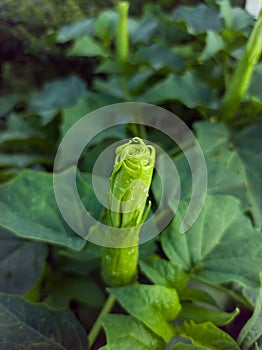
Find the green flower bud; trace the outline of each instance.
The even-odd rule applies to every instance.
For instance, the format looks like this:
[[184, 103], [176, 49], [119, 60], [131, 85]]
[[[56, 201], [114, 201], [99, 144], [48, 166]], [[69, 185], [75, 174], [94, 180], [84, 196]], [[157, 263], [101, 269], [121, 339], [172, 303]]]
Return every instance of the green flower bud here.
[[116, 156], [114, 168], [110, 181], [110, 192], [108, 218], [109, 224], [114, 227], [120, 227], [125, 228], [140, 225], [144, 220], [144, 212], [149, 190], [151, 183], [155, 160], [155, 149], [151, 146], [145, 145], [142, 139], [135, 137], [132, 140], [125, 144], [120, 146], [116, 149]]
[[155, 160], [155, 149], [151, 146], [146, 145], [139, 137], [135, 137], [129, 142], [116, 148], [116, 156], [114, 168], [110, 180], [110, 185], [109, 208], [107, 212], [107, 219], [110, 226], [118, 228], [130, 228], [127, 239], [130, 243], [130, 236], [134, 246], [125, 248], [104, 248], [102, 256], [102, 273], [105, 283], [111, 287], [126, 285], [132, 283], [136, 278], [139, 252], [138, 245], [139, 226], [143, 223], [147, 215], [150, 208], [150, 202], [146, 208], [148, 194], [151, 183]]

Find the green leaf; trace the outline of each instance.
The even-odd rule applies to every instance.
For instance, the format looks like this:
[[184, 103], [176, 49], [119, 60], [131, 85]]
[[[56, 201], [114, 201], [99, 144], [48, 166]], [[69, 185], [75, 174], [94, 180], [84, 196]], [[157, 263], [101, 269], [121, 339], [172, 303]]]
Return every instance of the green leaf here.
[[106, 11], [101, 12], [97, 19], [95, 23], [95, 33], [97, 37], [104, 41], [108, 43], [114, 37], [117, 23], [118, 19], [118, 14], [114, 11], [110, 10], [106, 10]]
[[43, 244], [20, 239], [8, 232], [0, 228], [0, 291], [5, 293], [24, 294], [37, 282], [42, 273], [48, 252], [47, 246]]
[[34, 137], [44, 137], [43, 132], [34, 127], [25, 119], [20, 115], [12, 113], [8, 118], [7, 127], [5, 130], [0, 132], [0, 144], [6, 143], [9, 142], [27, 140]]
[[160, 258], [148, 258], [146, 259], [140, 259], [139, 264], [142, 270], [151, 281], [155, 284], [161, 285], [170, 288], [174, 288], [180, 293], [183, 291], [187, 284], [189, 277], [187, 273], [182, 269], [168, 261]]
[[207, 31], [206, 41], [206, 45], [204, 50], [201, 55], [200, 54], [199, 61], [200, 63], [204, 62], [209, 59], [216, 55], [217, 53], [225, 48], [225, 44], [221, 36], [217, 33], [213, 31]]
[[53, 273], [46, 286], [44, 302], [52, 307], [57, 308], [65, 308], [70, 306], [70, 301], [73, 299], [90, 306], [95, 307], [102, 307], [105, 301], [105, 297], [97, 283], [89, 277], [85, 276], [76, 275], [63, 273]]
[[13, 94], [14, 95], [8, 94], [10, 95], [4, 95], [0, 96], [0, 116], [4, 116], [5, 115], [12, 110], [12, 109], [18, 101], [19, 99], [17, 95]]
[[72, 312], [68, 310], [60, 311], [53, 310], [43, 304], [34, 304], [27, 302], [22, 298], [17, 296], [0, 293], [0, 340], [0, 350], [36, 349], [57, 350], [86, 350], [88, 345], [87, 342], [87, 337], [84, 330]]
[[211, 102], [212, 96], [210, 89], [207, 84], [198, 79], [192, 72], [188, 71], [183, 75], [179, 76], [173, 74], [169, 74], [163, 81], [157, 83], [151, 87], [146, 91], [144, 95], [141, 96], [136, 100], [151, 103], [160, 103], [168, 101], [177, 100], [183, 103], [186, 107], [193, 108], [199, 106], [209, 106]]
[[251, 348], [260, 337], [262, 337], [262, 272], [260, 275], [260, 279], [261, 283], [258, 296], [256, 302], [255, 309], [252, 316], [246, 323], [242, 329], [239, 335], [237, 340], [239, 344], [243, 350], [247, 350]]
[[87, 36], [84, 36], [77, 40], [76, 40], [74, 44], [70, 50], [68, 51], [68, 55], [71, 56], [96, 57], [97, 56], [107, 57], [109, 55], [108, 54], [99, 43]]
[[175, 264], [182, 267], [187, 271], [192, 271], [197, 278], [210, 283], [222, 283], [232, 281], [237, 282], [245, 286], [257, 287], [259, 283], [258, 277], [262, 264], [262, 246], [261, 233], [257, 232], [252, 226], [248, 218], [243, 215], [238, 200], [232, 197], [224, 195], [207, 195], [203, 208], [195, 224], [184, 234], [179, 233], [179, 228], [188, 205], [187, 202], [181, 204], [172, 223], [162, 236], [162, 245], [165, 252], [169, 259]]
[[195, 6], [181, 6], [176, 9], [173, 14], [173, 17], [175, 20], [184, 21], [187, 27], [188, 32], [191, 34], [196, 35], [203, 32], [210, 30], [218, 32], [221, 28], [222, 23], [220, 18], [219, 13], [203, 4]]
[[92, 108], [88, 102], [88, 100], [87, 96], [82, 96], [74, 105], [63, 109], [62, 112], [62, 121], [60, 125], [61, 136], [63, 137], [70, 128], [72, 126], [89, 112], [93, 109]]
[[45, 85], [42, 91], [33, 94], [30, 101], [29, 106], [29, 110], [42, 116], [42, 125], [48, 124], [57, 113], [63, 108], [67, 106], [74, 105], [77, 101], [84, 93], [86, 91], [85, 86], [82, 80], [77, 77], [73, 75], [67, 78], [54, 81]]
[[176, 318], [180, 310], [180, 305], [177, 293], [175, 289], [172, 289], [161, 286], [153, 285], [132, 285], [120, 288], [110, 288], [109, 290], [119, 302], [132, 316], [141, 321], [151, 330], [162, 338], [167, 342], [170, 340], [173, 334], [173, 327], [168, 321]]
[[85, 20], [75, 23], [63, 26], [59, 31], [57, 35], [56, 40], [58, 43], [64, 43], [72, 39], [78, 39], [84, 35], [92, 35], [92, 34], [94, 30], [94, 19], [90, 18]]
[[176, 345], [170, 350], [209, 350], [205, 347], [199, 346], [198, 345], [194, 345], [183, 343], [182, 344], [179, 340], [179, 342], [176, 342]]
[[115, 314], [113, 315], [108, 315], [104, 316], [102, 320], [102, 324], [106, 332], [107, 340], [107, 348], [116, 350], [127, 349], [143, 350], [160, 349], [158, 350], [164, 349], [165, 346], [163, 340], [150, 331], [142, 322], [135, 320], [132, 316], [120, 315]]
[[[54, 194], [52, 174], [48, 173], [29, 170], [25, 170], [12, 180], [0, 186], [1, 197], [0, 200], [0, 226], [12, 231], [16, 236], [68, 247], [72, 249], [79, 250], [85, 245], [86, 241], [75, 233], [67, 226], [62, 217], [57, 206]], [[92, 215], [100, 213], [100, 205], [96, 200], [91, 186], [83, 180], [79, 174], [78, 178], [79, 182], [78, 187], [83, 202]], [[75, 215], [78, 215], [76, 210]]]
[[[195, 349], [218, 350], [241, 350], [237, 344], [229, 335], [218, 328], [210, 322], [199, 324], [195, 324], [193, 321], [189, 323], [185, 322], [183, 327], [177, 329], [180, 337], [178, 339], [179, 342], [181, 337], [190, 340], [194, 346], [188, 349]], [[187, 346], [181, 347], [178, 345], [171, 349], [187, 349]]]
[[[213, 194], [227, 194], [232, 195], [240, 199], [242, 204], [242, 210], [251, 214], [253, 220], [258, 229], [262, 229], [262, 198], [260, 194], [262, 193], [262, 183], [261, 179], [262, 167], [262, 140], [261, 136], [262, 130], [262, 123], [254, 123], [244, 128], [239, 132], [235, 132], [224, 124], [220, 123], [199, 122], [193, 125], [197, 132], [197, 139], [203, 151], [207, 166], [208, 176], [208, 193]], [[182, 154], [173, 159], [180, 177], [181, 185], [181, 198], [190, 198], [191, 194], [191, 174], [186, 157]], [[198, 181], [201, 181], [201, 169], [198, 169], [196, 164], [195, 172], [200, 175]]]
[[261, 104], [262, 104], [262, 92], [260, 86], [262, 85], [260, 85], [262, 77], [262, 62], [255, 67], [251, 83], [248, 90], [246, 94], [246, 98], [254, 100]]
[[6, 153], [5, 154], [1, 153], [0, 154], [0, 167], [13, 167], [24, 168], [30, 165], [40, 163], [49, 163], [51, 162], [51, 158], [45, 157], [40, 154], [32, 154]]
[[187, 321], [193, 320], [194, 322], [199, 323], [209, 321], [215, 324], [215, 325], [220, 326], [226, 325], [233, 321], [235, 318], [239, 313], [239, 309], [237, 308], [231, 312], [224, 312], [202, 306], [190, 303], [183, 303], [183, 306], [179, 316], [180, 319]]
[[139, 48], [137, 52], [133, 55], [132, 60], [132, 64], [138, 64], [145, 63], [151, 66], [157, 70], [165, 67], [177, 71], [181, 71], [185, 68], [182, 60], [180, 56], [172, 51], [171, 49], [163, 45], [157, 44], [152, 44], [154, 45]]
[[138, 43], [143, 43], [147, 44], [150, 43], [152, 36], [154, 35], [158, 28], [158, 21], [154, 18], [150, 16], [149, 17], [145, 16], [140, 20], [136, 21], [135, 20], [131, 21], [129, 19], [129, 31], [130, 39], [131, 43], [135, 44]]

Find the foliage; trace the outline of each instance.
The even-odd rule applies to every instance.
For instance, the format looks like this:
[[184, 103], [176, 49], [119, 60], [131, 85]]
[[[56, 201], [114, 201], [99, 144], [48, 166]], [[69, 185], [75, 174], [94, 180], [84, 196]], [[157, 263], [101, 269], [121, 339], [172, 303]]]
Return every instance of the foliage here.
[[[53, 29], [45, 39], [45, 47], [58, 53], [58, 64], [66, 68], [62, 76], [42, 64], [36, 69], [46, 71], [48, 78], [44, 84], [31, 85], [30, 78], [24, 91], [17, 89], [8, 94], [12, 85], [16, 85], [16, 74], [11, 65], [3, 64], [4, 82], [12, 77], [8, 91], [1, 87], [0, 111], [0, 350], [26, 349], [33, 347], [49, 349], [207, 349], [212, 350], [231, 349], [252, 350], [260, 347], [262, 336], [261, 321], [262, 211], [261, 112], [261, 61], [256, 65], [241, 96], [241, 105], [228, 120], [221, 115], [222, 98], [228, 90], [255, 23], [254, 19], [239, 6], [234, 7], [226, 0], [198, 3], [186, 1], [172, 8], [169, 0], [161, 2], [168, 11], [155, 4], [145, 5], [141, 16], [131, 4], [131, 12], [138, 15], [126, 18], [128, 26], [124, 42], [129, 44], [123, 55], [119, 55], [122, 43], [119, 39], [119, 13], [113, 8], [102, 10], [78, 21], [84, 11], [82, 2], [64, 1], [60, 12], [56, 17], [55, 3], [46, 1], [42, 12], [27, 1], [17, 4], [6, 0], [1, 5], [5, 12], [0, 15], [7, 19], [11, 12], [23, 8], [19, 17], [12, 17], [12, 32], [27, 36], [21, 26], [29, 17], [37, 30]], [[92, 184], [92, 168], [99, 154], [113, 142], [136, 136], [155, 142], [167, 152], [178, 170], [181, 186], [181, 200], [174, 219], [159, 237], [139, 246], [138, 279], [126, 286], [108, 288], [101, 275], [102, 249], [78, 236], [64, 221], [56, 204], [51, 171], [58, 144], [69, 128], [88, 112], [110, 104], [130, 101], [155, 103], [177, 114], [192, 129], [203, 151], [208, 171], [208, 189], [203, 209], [195, 224], [182, 236], [178, 229], [190, 199], [192, 187], [191, 172], [185, 156], [166, 136], [151, 128], [135, 124], [121, 125], [99, 134], [82, 154], [77, 175], [77, 188], [83, 203], [92, 216], [104, 220], [104, 209], [97, 199]], [[155, 173], [149, 197], [154, 211], [160, 200], [162, 191], [159, 177]], [[170, 196], [177, 191], [177, 184], [165, 174], [167, 183], [171, 183]], [[50, 26], [46, 14], [55, 12], [54, 26]], [[81, 222], [77, 209], [68, 204], [71, 213]], [[167, 198], [168, 210], [174, 211], [175, 203]], [[38, 52], [28, 46], [28, 52], [37, 58]], [[160, 170], [165, 166], [160, 155], [157, 160]], [[70, 168], [54, 175], [63, 176]], [[202, 180], [196, 167], [197, 182]], [[40, 40], [38, 49], [44, 49]], [[99, 331], [102, 324], [105, 333]]]

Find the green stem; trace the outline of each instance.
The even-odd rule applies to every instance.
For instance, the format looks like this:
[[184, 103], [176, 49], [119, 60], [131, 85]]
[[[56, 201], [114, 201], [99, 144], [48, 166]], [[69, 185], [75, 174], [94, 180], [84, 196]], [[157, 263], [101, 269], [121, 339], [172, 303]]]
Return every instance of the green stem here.
[[119, 22], [117, 30], [116, 46], [117, 50], [117, 57], [119, 61], [123, 63], [127, 62], [128, 58], [129, 39], [128, 32], [128, 15], [129, 3], [125, 1], [117, 3], [117, 9], [119, 16]]
[[256, 64], [261, 55], [262, 51], [262, 15], [261, 13], [255, 25], [250, 37], [248, 41], [244, 52], [238, 64], [231, 80], [229, 86], [224, 95], [222, 99], [221, 110], [220, 108], [219, 117], [220, 119], [226, 121], [232, 120], [239, 108], [242, 99], [250, 83], [253, 71]]
[[115, 300], [114, 296], [110, 294], [106, 301], [106, 302], [103, 307], [90, 332], [88, 338], [89, 342], [89, 346], [91, 349], [91, 347], [94, 343], [97, 337], [100, 332], [101, 328], [101, 319], [102, 317], [110, 312], [114, 305]]

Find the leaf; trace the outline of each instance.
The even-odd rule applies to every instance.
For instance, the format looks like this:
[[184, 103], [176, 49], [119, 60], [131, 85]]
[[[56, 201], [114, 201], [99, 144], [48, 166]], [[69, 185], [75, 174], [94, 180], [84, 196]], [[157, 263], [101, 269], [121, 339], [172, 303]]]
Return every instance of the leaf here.
[[[206, 322], [201, 324], [196, 324], [192, 321], [189, 323], [185, 322], [183, 326], [178, 330], [179, 336], [183, 338], [188, 339], [192, 342], [192, 344], [198, 347], [188, 347], [188, 349], [195, 349], [218, 350], [240, 350], [240, 349], [236, 342], [229, 335], [218, 328], [210, 322]], [[174, 350], [187, 349], [187, 347], [181, 347], [177, 344], [178, 345], [172, 348]]]
[[262, 63], [259, 63], [254, 69], [253, 75], [252, 78], [251, 83], [248, 90], [246, 94], [246, 98], [254, 100], [261, 104], [262, 104], [262, 92], [260, 87], [260, 83], [262, 78]]
[[184, 21], [187, 27], [188, 32], [191, 34], [196, 35], [206, 31], [210, 30], [218, 32], [221, 28], [222, 25], [220, 16], [216, 11], [209, 7], [203, 4], [195, 6], [180, 6], [174, 11], [172, 15], [175, 20]]
[[[85, 245], [86, 241], [71, 230], [64, 221], [58, 209], [54, 194], [52, 174], [43, 172], [28, 170], [24, 170], [17, 177], [6, 183], [0, 186], [1, 197], [0, 200], [0, 225], [14, 233], [16, 236], [62, 246], [77, 250], [79, 250]], [[83, 202], [92, 215], [96, 214], [99, 215], [101, 208], [96, 200], [91, 186], [82, 179], [79, 174], [79, 191]], [[71, 206], [70, 211], [75, 212]], [[76, 211], [73, 215], [78, 215]]]
[[159, 258], [149, 258], [140, 260], [139, 265], [142, 270], [151, 281], [155, 284], [161, 285], [170, 288], [175, 288], [180, 294], [186, 286], [188, 281], [189, 277], [185, 271], [166, 260]]
[[141, 96], [136, 100], [151, 103], [160, 103], [172, 100], [177, 100], [181, 102], [189, 108], [193, 108], [199, 106], [209, 106], [211, 102], [212, 96], [210, 89], [207, 84], [198, 79], [192, 72], [186, 71], [185, 75], [179, 76], [173, 74], [169, 74], [163, 81], [157, 83], [151, 87], [146, 91], [144, 95]]
[[171, 49], [163, 45], [158, 44], [154, 44], [149, 46], [139, 48], [137, 52], [133, 55], [132, 60], [132, 64], [139, 64], [144, 63], [151, 66], [157, 70], [163, 68], [168, 68], [172, 70], [178, 71], [182, 71], [184, 69], [184, 65], [182, 60], [180, 56], [172, 51]]
[[31, 242], [17, 238], [10, 233], [0, 228], [0, 292], [19, 294], [22, 295], [32, 288], [39, 278], [41, 276], [48, 253], [48, 249], [46, 245], [36, 242]]
[[67, 78], [54, 81], [45, 85], [42, 91], [33, 94], [29, 103], [29, 110], [42, 116], [42, 125], [48, 124], [52, 119], [61, 109], [75, 104], [80, 97], [84, 94], [86, 90], [85, 85], [77, 76], [72, 75]]
[[127, 349], [144, 350], [159, 349], [164, 349], [165, 346], [163, 340], [154, 334], [141, 322], [136, 320], [131, 316], [112, 314], [114, 315], [110, 315], [103, 316], [102, 320], [102, 324], [106, 332], [108, 348], [116, 350]]
[[114, 11], [110, 10], [106, 10], [106, 11], [101, 12], [97, 19], [95, 23], [95, 32], [96, 36], [102, 40], [103, 40], [108, 43], [115, 36], [115, 32], [118, 20], [118, 14]]
[[[197, 139], [203, 151], [206, 162], [208, 175], [208, 193], [213, 194], [225, 194], [232, 195], [240, 199], [242, 204], [242, 210], [250, 213], [257, 229], [262, 229], [262, 198], [260, 194], [262, 193], [262, 183], [261, 179], [262, 167], [262, 141], [261, 137], [262, 129], [262, 123], [254, 123], [244, 128], [239, 132], [235, 132], [223, 123], [199, 122], [193, 125], [197, 133]], [[181, 183], [181, 198], [190, 198], [191, 194], [191, 174], [186, 157], [182, 154], [174, 159], [179, 175]], [[196, 163], [195, 171], [201, 183], [201, 170]]]
[[0, 167], [13, 167], [24, 168], [32, 164], [42, 163], [49, 163], [51, 162], [51, 158], [45, 157], [40, 154], [29, 154], [5, 153], [7, 154], [0, 153]]
[[0, 116], [4, 116], [5, 115], [12, 110], [12, 109], [19, 100], [19, 98], [17, 95], [13, 94], [8, 94], [10, 95], [4, 95], [0, 96]]
[[208, 195], [201, 212], [195, 224], [184, 234], [179, 233], [179, 226], [188, 205], [188, 203], [181, 204], [171, 225], [162, 235], [162, 246], [168, 258], [175, 264], [182, 267], [186, 271], [192, 271], [197, 278], [206, 282], [217, 284], [232, 281], [237, 282], [245, 286], [256, 287], [259, 282], [258, 277], [262, 264], [262, 246], [261, 233], [257, 232], [252, 226], [248, 218], [243, 215], [238, 200], [232, 197], [224, 195]]
[[16, 114], [12, 113], [8, 118], [7, 127], [5, 130], [0, 132], [0, 144], [16, 141], [25, 140], [35, 137], [43, 138], [44, 137], [43, 132], [42, 132], [36, 128], [35, 128], [25, 119], [21, 117], [21, 115]]
[[68, 310], [60, 311], [53, 310], [43, 304], [34, 304], [27, 302], [22, 298], [17, 296], [0, 293], [0, 337], [1, 341], [0, 346], [0, 350], [34, 349], [59, 350], [87, 350], [87, 337], [84, 330], [72, 312]]
[[57, 308], [65, 308], [70, 306], [70, 302], [72, 299], [93, 307], [102, 307], [105, 301], [105, 297], [97, 283], [88, 276], [84, 276], [62, 273], [53, 273], [46, 286], [44, 302], [52, 307]]
[[251, 318], [246, 322], [239, 335], [237, 341], [238, 343], [241, 347], [241, 349], [246, 350], [250, 349], [261, 336], [262, 338], [262, 272], [260, 275], [260, 279], [261, 283], [258, 296], [256, 302], [255, 309]]
[[221, 36], [217, 33], [213, 31], [207, 31], [206, 41], [206, 45], [203, 52], [201, 54], [199, 58], [199, 62], [202, 63], [216, 55], [217, 53], [225, 48], [225, 44]]
[[155, 285], [132, 285], [120, 288], [110, 288], [109, 290], [119, 302], [132, 316], [141, 321], [151, 330], [162, 338], [167, 342], [170, 340], [173, 334], [173, 330], [172, 325], [167, 321], [175, 319], [179, 312], [181, 307], [178, 299], [177, 292], [173, 289]]
[[69, 57], [70, 56], [93, 57], [99, 56], [106, 57], [108, 56], [108, 54], [98, 42], [87, 36], [84, 36], [79, 39], [75, 41], [74, 45], [72, 47], [68, 52]]
[[70, 128], [72, 126], [79, 120], [92, 110], [88, 102], [88, 100], [87, 96], [83, 96], [72, 106], [67, 107], [62, 110], [62, 121], [60, 125], [61, 136], [63, 137]]
[[90, 18], [78, 22], [63, 26], [59, 31], [57, 34], [56, 41], [59, 43], [64, 43], [72, 39], [78, 39], [84, 35], [92, 35], [94, 30], [94, 19]]
[[150, 16], [144, 16], [142, 19], [137, 21], [133, 20], [129, 20], [128, 24], [129, 30], [130, 40], [132, 44], [143, 43], [148, 44], [151, 40], [152, 37], [156, 32], [158, 28], [158, 21], [154, 18]]
[[239, 309], [237, 308], [231, 312], [224, 312], [202, 306], [190, 303], [183, 303], [183, 306], [179, 316], [179, 318], [185, 321], [189, 321], [191, 320], [197, 323], [200, 323], [209, 321], [218, 326], [223, 326], [228, 324], [234, 320], [235, 318], [239, 313]]

